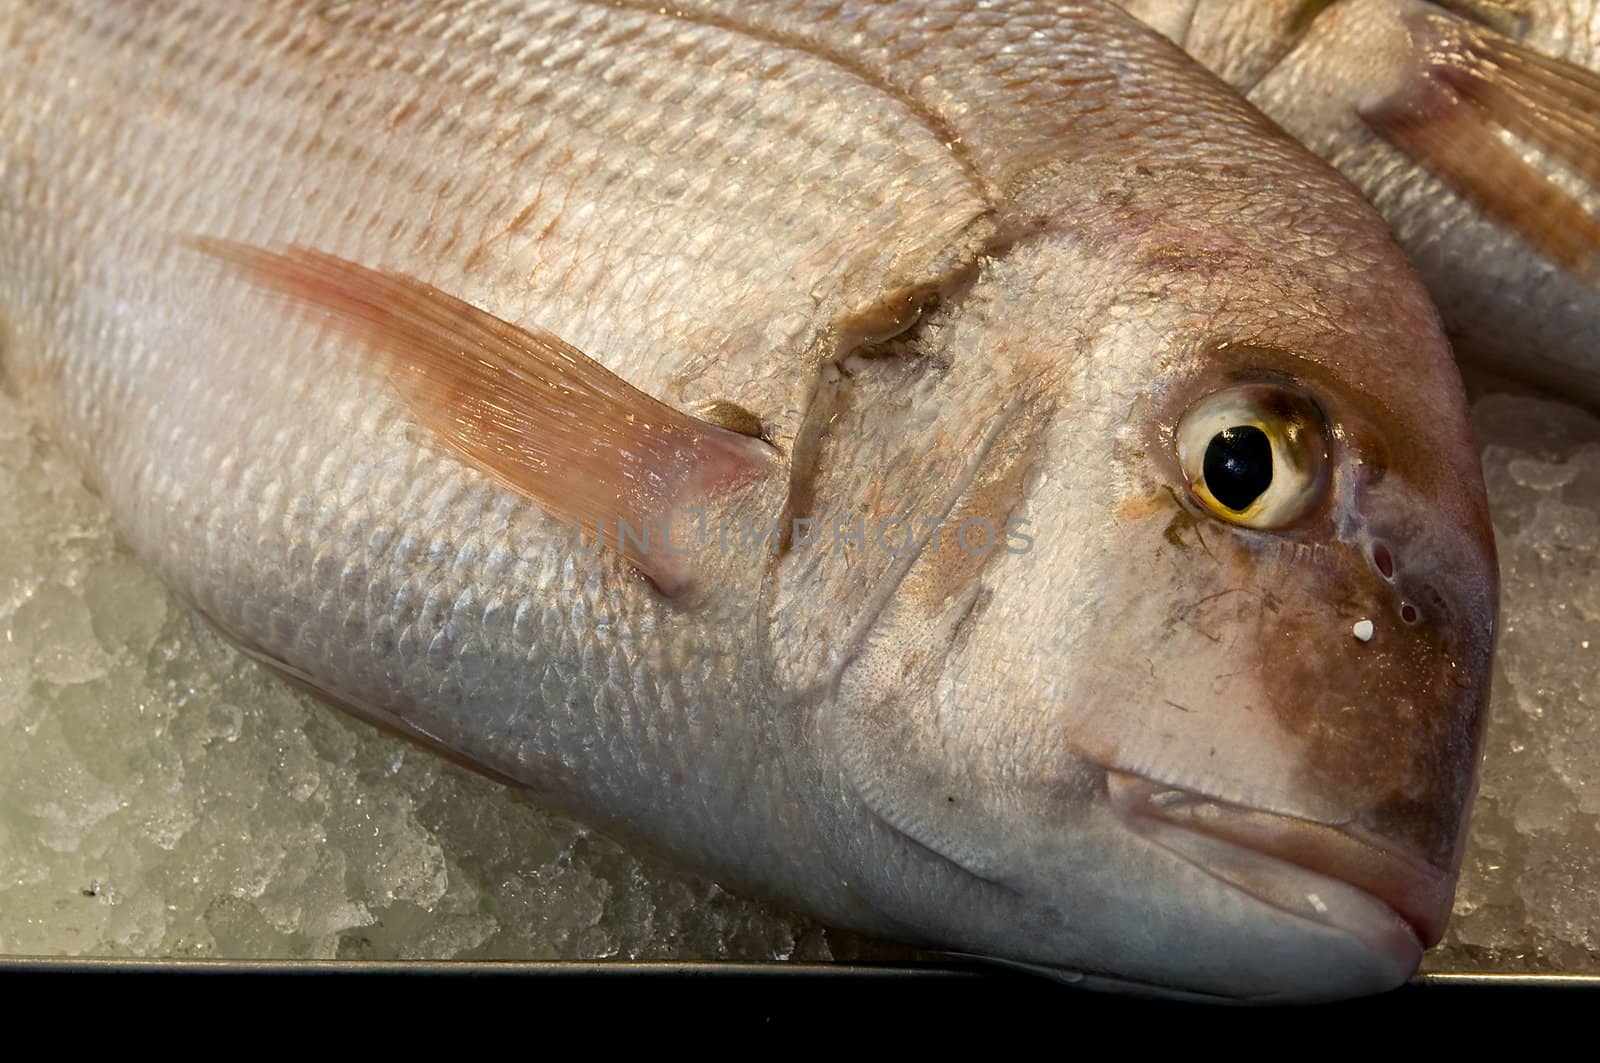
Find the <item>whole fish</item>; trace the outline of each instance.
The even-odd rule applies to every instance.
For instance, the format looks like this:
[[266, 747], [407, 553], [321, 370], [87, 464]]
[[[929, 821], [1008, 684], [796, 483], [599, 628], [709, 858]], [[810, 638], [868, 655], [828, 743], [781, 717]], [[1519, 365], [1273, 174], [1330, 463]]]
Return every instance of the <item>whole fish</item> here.
[[977, 0], [913, 3], [458, 0], [423, 3], [3, 2], [0, 20], [0, 303], [5, 371], [108, 501], [132, 545], [207, 617], [262, 660], [335, 702], [612, 830], [838, 925], [1106, 985], [1234, 998], [1307, 1000], [1381, 990], [1405, 979], [1447, 918], [1476, 772], [1498, 596], [1491, 530], [1461, 387], [1433, 307], [1379, 218], [1353, 188], [1172, 46], [1107, 4]]
[[1600, 6], [1561, 0], [1342, 0], [1307, 3], [1303, 0], [1128, 0], [1123, 6], [1172, 38], [1362, 188], [1392, 227], [1428, 285], [1463, 361], [1595, 404], [1600, 396]]

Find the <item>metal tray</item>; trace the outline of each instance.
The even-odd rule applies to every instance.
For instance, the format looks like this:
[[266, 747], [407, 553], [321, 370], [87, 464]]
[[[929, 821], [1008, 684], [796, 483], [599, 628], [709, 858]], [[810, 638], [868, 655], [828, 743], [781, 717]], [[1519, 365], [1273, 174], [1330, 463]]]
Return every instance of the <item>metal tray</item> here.
[[[858, 963], [684, 961], [368, 961], [318, 960], [132, 959], [105, 957], [0, 956], [0, 975], [25, 975], [320, 976], [411, 976], [435, 978], [522, 978], [555, 981], [573, 979], [625, 982], [689, 981], [791, 983], [814, 981], [849, 983], [986, 984], [1056, 986], [1048, 980], [979, 964], [951, 963]], [[1600, 974], [1431, 972], [1418, 974], [1397, 994], [1444, 989], [1600, 990]]]

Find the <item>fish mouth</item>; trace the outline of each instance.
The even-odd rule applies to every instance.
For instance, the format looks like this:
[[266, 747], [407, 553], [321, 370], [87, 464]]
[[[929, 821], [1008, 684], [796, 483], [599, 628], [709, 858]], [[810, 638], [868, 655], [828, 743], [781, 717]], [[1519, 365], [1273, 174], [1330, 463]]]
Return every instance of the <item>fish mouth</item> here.
[[1222, 801], [1135, 774], [1107, 768], [1107, 789], [1112, 808], [1126, 826], [1209, 874], [1282, 911], [1350, 933], [1404, 969], [1399, 978], [1408, 977], [1419, 961], [1423, 949], [1441, 939], [1453, 900], [1454, 875], [1341, 828]]

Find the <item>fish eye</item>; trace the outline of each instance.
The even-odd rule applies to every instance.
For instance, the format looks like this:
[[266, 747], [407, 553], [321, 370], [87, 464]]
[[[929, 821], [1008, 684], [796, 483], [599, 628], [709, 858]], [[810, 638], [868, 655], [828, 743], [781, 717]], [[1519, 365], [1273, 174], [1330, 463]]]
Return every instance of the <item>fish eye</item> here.
[[1280, 385], [1244, 385], [1214, 393], [1196, 403], [1181, 419], [1176, 432], [1177, 453], [1192, 494], [1212, 515], [1228, 522], [1259, 529], [1284, 528], [1309, 510], [1325, 491], [1328, 438], [1325, 421], [1314, 402], [1299, 392]]

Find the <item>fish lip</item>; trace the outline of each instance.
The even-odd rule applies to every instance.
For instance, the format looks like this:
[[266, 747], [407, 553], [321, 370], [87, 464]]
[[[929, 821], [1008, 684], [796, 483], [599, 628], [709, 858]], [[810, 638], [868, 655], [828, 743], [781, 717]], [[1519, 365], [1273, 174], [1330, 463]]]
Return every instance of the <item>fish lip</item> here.
[[[1441, 939], [1452, 903], [1455, 876], [1417, 858], [1382, 845], [1352, 829], [1238, 805], [1130, 772], [1106, 769], [1107, 792], [1114, 811], [1127, 826], [1203, 870], [1273, 907], [1356, 935], [1410, 970], [1415, 968], [1423, 949]], [[1287, 869], [1289, 882], [1304, 888], [1333, 891], [1334, 906], [1320, 909], [1310, 903], [1316, 895], [1297, 891], [1292, 897], [1281, 887]], [[1251, 876], [1250, 870], [1270, 872], [1271, 883]]]

